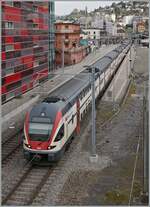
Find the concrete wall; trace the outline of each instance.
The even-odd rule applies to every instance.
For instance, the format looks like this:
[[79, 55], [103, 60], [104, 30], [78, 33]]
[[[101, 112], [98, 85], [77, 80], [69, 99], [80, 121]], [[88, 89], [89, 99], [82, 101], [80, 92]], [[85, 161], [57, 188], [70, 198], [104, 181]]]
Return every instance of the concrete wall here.
[[[132, 66], [133, 68], [136, 52], [134, 46], [132, 46], [126, 56], [121, 65], [121, 66], [117, 72], [110, 85], [105, 94], [103, 98], [103, 101], [107, 101], [112, 102], [118, 105], [121, 101], [125, 94], [128, 87], [130, 80], [130, 75]], [[131, 56], [132, 61], [131, 62], [131, 69], [130, 66], [130, 58]], [[131, 49], [131, 55], [130, 55], [130, 51]]]

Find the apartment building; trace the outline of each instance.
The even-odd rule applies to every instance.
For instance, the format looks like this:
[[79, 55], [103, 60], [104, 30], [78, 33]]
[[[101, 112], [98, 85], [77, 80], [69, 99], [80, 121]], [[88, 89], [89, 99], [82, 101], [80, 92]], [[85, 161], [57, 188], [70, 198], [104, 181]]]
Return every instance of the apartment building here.
[[69, 22], [65, 21], [67, 22], [59, 22], [55, 23], [55, 39], [56, 57], [56, 64], [57, 66], [61, 66], [62, 64], [62, 54], [64, 50], [64, 64], [66, 65], [70, 65], [75, 64], [81, 61], [87, 54], [88, 49], [87, 51], [88, 46], [84, 46], [80, 45], [80, 25], [76, 23]]
[[2, 102], [5, 102], [14, 97], [20, 96], [22, 94], [31, 89], [39, 82], [45, 80], [48, 76], [48, 72], [53, 69], [54, 65], [54, 57], [55, 59], [54, 46], [54, 2], [20, 1], [2, 1], [2, 54], [2, 86], [1, 90], [2, 94]]

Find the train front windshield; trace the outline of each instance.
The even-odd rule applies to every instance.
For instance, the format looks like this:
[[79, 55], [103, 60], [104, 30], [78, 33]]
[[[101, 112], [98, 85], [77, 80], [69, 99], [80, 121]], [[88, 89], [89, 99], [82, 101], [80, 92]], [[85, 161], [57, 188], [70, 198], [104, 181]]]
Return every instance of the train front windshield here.
[[40, 119], [39, 121], [39, 117], [38, 120], [36, 118], [36, 122], [30, 122], [29, 125], [29, 135], [31, 140], [34, 141], [47, 141], [50, 136], [53, 126], [53, 124], [49, 123], [44, 123], [46, 122], [42, 120], [44, 119], [40, 120], [43, 121], [39, 123]]

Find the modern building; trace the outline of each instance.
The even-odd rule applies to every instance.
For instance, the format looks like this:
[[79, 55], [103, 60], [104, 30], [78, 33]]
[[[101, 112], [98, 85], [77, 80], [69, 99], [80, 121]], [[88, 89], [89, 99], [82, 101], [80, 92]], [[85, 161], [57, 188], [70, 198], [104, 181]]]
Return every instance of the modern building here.
[[2, 103], [12, 98], [20, 95], [33, 88], [34, 85], [41, 81], [46, 79], [49, 71], [53, 69], [54, 59], [54, 29], [53, 25], [54, 19], [54, 2], [48, 2], [26, 1], [2, 1], [2, 68]]
[[66, 65], [70, 65], [75, 64], [81, 61], [88, 53], [88, 46], [86, 46], [80, 45], [80, 26], [79, 24], [66, 21], [55, 22], [55, 42], [56, 54], [55, 52], [56, 65], [57, 67], [61, 67], [63, 62], [63, 53], [64, 55], [64, 64]]

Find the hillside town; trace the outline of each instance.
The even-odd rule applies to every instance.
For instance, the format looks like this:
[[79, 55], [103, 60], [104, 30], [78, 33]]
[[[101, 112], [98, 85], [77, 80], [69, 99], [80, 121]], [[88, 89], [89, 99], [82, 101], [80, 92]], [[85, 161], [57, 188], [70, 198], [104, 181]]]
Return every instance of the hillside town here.
[[[69, 15], [60, 16], [56, 16], [55, 31], [56, 38], [56, 65], [57, 67], [61, 65], [61, 56], [60, 47], [62, 47], [62, 44], [58, 44], [57, 42], [61, 42], [64, 41], [65, 45], [65, 65], [73, 64], [81, 61], [89, 52], [94, 50], [104, 44], [113, 44], [119, 42], [127, 37], [132, 35], [132, 38], [139, 38], [148, 39], [149, 11], [149, 3], [144, 2], [142, 3], [137, 1], [131, 2], [132, 1], [126, 2], [122, 1], [118, 3], [114, 3], [110, 6], [100, 7], [88, 13], [88, 7], [85, 8], [85, 10], [79, 10], [75, 8]], [[61, 30], [61, 27], [66, 29], [68, 28], [72, 30], [72, 34], [68, 35], [69, 31], [65, 30]], [[75, 38], [77, 43], [70, 44]], [[69, 50], [71, 55], [70, 60], [68, 58], [68, 54]], [[71, 53], [71, 48], [76, 48], [76, 53], [74, 49]], [[76, 29], [76, 35], [74, 32]], [[57, 31], [59, 27], [59, 32]]]

